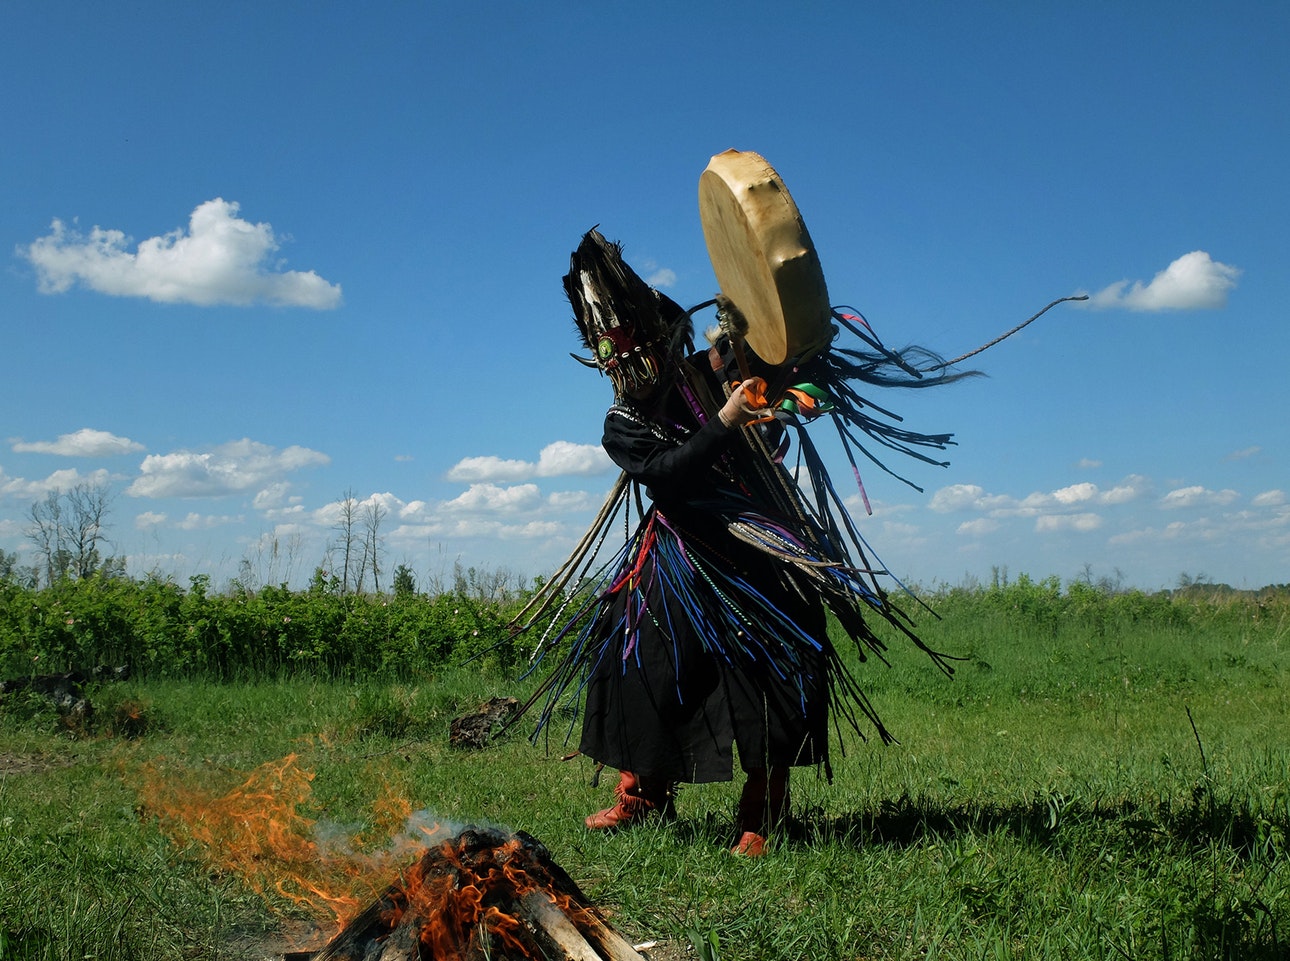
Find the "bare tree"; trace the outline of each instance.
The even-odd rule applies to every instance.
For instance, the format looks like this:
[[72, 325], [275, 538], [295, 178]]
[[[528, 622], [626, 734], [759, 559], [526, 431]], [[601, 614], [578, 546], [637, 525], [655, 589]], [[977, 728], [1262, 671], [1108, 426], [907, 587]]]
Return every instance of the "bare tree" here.
[[363, 513], [364, 539], [363, 557], [370, 566], [374, 583], [374, 592], [380, 594], [381, 559], [385, 549], [379, 534], [380, 526], [389, 511], [373, 498], [365, 505]]
[[339, 539], [337, 550], [339, 557], [340, 580], [341, 594], [347, 594], [350, 590], [350, 580], [358, 546], [358, 502], [352, 488], [347, 488], [338, 504], [340, 509], [337, 522], [334, 527]]
[[70, 518], [69, 543], [73, 573], [77, 579], [87, 578], [100, 568], [102, 561], [99, 548], [101, 542], [106, 543], [103, 528], [111, 498], [110, 489], [105, 485], [78, 484], [66, 495]]
[[106, 545], [105, 522], [111, 500], [111, 490], [106, 485], [81, 483], [66, 492], [56, 489], [47, 493], [44, 500], [33, 503], [28, 515], [31, 522], [25, 534], [35, 547], [39, 567], [43, 569], [46, 583], [51, 585], [65, 578], [85, 579], [102, 569], [118, 570], [122, 565], [115, 558], [102, 558], [100, 545]]
[[66, 550], [64, 544], [65, 538], [62, 514], [62, 499], [60, 490], [51, 490], [46, 495], [45, 499], [32, 504], [28, 513], [31, 524], [24, 533], [34, 543], [38, 569], [43, 567], [46, 585], [51, 585], [60, 579], [65, 568]]

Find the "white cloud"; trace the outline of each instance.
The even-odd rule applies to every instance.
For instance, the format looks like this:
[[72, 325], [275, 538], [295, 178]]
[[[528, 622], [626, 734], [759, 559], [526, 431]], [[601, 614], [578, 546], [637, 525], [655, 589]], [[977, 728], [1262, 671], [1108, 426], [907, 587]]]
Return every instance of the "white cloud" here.
[[1271, 507], [1282, 506], [1287, 503], [1287, 496], [1285, 492], [1279, 489], [1275, 489], [1259, 493], [1251, 501], [1252, 506], [1259, 507]]
[[584, 476], [605, 473], [614, 465], [599, 445], [576, 444], [568, 441], [555, 441], [542, 449], [536, 463], [521, 460], [503, 459], [491, 455], [464, 458], [447, 471], [446, 480], [469, 483], [490, 482], [515, 482], [535, 477]]
[[190, 215], [188, 230], [180, 229], [139, 242], [136, 253], [128, 250], [129, 238], [121, 231], [94, 227], [87, 238], [58, 220], [53, 220], [50, 233], [18, 251], [35, 266], [41, 293], [64, 293], [77, 283], [97, 292], [115, 296], [140, 297], [165, 303], [250, 305], [256, 303], [330, 310], [341, 303], [341, 288], [324, 280], [312, 271], [280, 271], [280, 265], [269, 261], [280, 245], [270, 224], [249, 222], [238, 217], [239, 204], [218, 198], [199, 204]]
[[977, 508], [981, 506], [985, 493], [984, 489], [977, 485], [956, 484], [942, 488], [934, 493], [928, 504], [929, 509], [938, 512], [947, 512]]
[[956, 530], [956, 534], [967, 536], [984, 536], [999, 530], [999, 522], [990, 518], [979, 518], [974, 520], [965, 522], [959, 525]]
[[1076, 467], [1080, 469], [1094, 469], [1102, 467], [1103, 462], [1100, 460], [1089, 458], [1082, 458], [1076, 463]]
[[531, 509], [542, 503], [538, 487], [533, 484], [525, 484], [508, 487], [503, 487], [486, 483], [471, 484], [468, 490], [456, 498], [445, 503], [442, 509], [449, 512], [510, 513]]
[[1072, 514], [1046, 515], [1036, 518], [1035, 529], [1037, 533], [1049, 533], [1067, 530], [1071, 530], [1082, 533], [1096, 530], [1102, 526], [1103, 520], [1101, 516], [1093, 513], [1084, 512]]
[[1049, 492], [1035, 491], [1019, 499], [1011, 495], [987, 493], [980, 485], [952, 485], [938, 490], [932, 497], [928, 506], [932, 511], [943, 512], [975, 510], [996, 517], [1038, 517], [1085, 504], [1109, 505], [1126, 503], [1140, 496], [1148, 486], [1147, 480], [1137, 475], [1131, 475], [1115, 487], [1104, 491], [1091, 482], [1082, 482]]
[[561, 526], [555, 521], [536, 520], [508, 523], [492, 519], [469, 516], [459, 516], [417, 525], [403, 525], [390, 534], [391, 542], [411, 544], [423, 543], [427, 538], [444, 539], [498, 539], [502, 540], [523, 539], [549, 539], [561, 533]]
[[1228, 291], [1234, 288], [1241, 272], [1238, 268], [1215, 261], [1204, 251], [1197, 250], [1179, 257], [1145, 285], [1140, 281], [1123, 280], [1108, 286], [1090, 297], [1089, 306], [1100, 308], [1124, 308], [1137, 311], [1148, 311], [1222, 308], [1226, 304]]
[[1231, 461], [1247, 459], [1261, 453], [1262, 449], [1261, 446], [1253, 445], [1243, 449], [1231, 452], [1226, 459]]
[[1149, 488], [1149, 483], [1146, 478], [1133, 475], [1114, 487], [1102, 492], [1100, 503], [1107, 505], [1123, 504], [1131, 501], [1143, 495]]
[[285, 481], [279, 481], [270, 484], [257, 492], [253, 500], [253, 507], [258, 510], [270, 510], [282, 508], [291, 502], [289, 496], [290, 484]]
[[1235, 490], [1212, 491], [1201, 486], [1190, 486], [1168, 492], [1161, 498], [1160, 507], [1167, 509], [1185, 508], [1201, 506], [1226, 506], [1240, 497]]
[[173, 453], [146, 457], [140, 467], [140, 474], [126, 490], [127, 494], [138, 497], [186, 497], [219, 496], [248, 490], [265, 488], [280, 482], [283, 475], [299, 469], [327, 464], [331, 461], [325, 454], [298, 446], [278, 450], [262, 443], [241, 439], [205, 452], [178, 451]]
[[190, 512], [185, 518], [177, 523], [176, 527], [184, 531], [208, 530], [227, 525], [241, 522], [242, 518], [228, 515], [206, 515]]
[[[354, 498], [351, 502], [353, 511], [351, 522], [356, 526], [362, 526], [366, 514], [375, 506], [381, 510], [383, 518], [415, 519], [425, 506], [424, 501], [414, 501], [407, 504], [391, 492], [371, 493], [363, 499]], [[336, 528], [344, 523], [343, 515], [344, 499], [338, 499], [313, 510], [310, 516], [315, 525], [328, 528]], [[293, 506], [297, 498], [292, 498], [293, 505], [291, 509], [278, 513], [297, 514], [302, 513]]]
[[445, 476], [447, 480], [468, 483], [487, 481], [516, 481], [533, 476], [534, 464], [520, 460], [504, 460], [492, 455], [464, 458], [450, 468]]
[[612, 462], [600, 445], [577, 444], [566, 441], [557, 441], [548, 445], [540, 452], [535, 476], [544, 477], [569, 476], [586, 476], [604, 473], [612, 467]]
[[160, 526], [166, 522], [168, 515], [162, 512], [145, 511], [135, 516], [134, 525], [136, 529], [145, 530]]
[[594, 509], [597, 505], [596, 500], [587, 491], [568, 491], [566, 492], [554, 492], [548, 496], [547, 503], [554, 511], [569, 512]]
[[561, 528], [558, 523], [551, 521], [541, 521], [536, 520], [516, 525], [499, 525], [496, 531], [496, 536], [505, 539], [526, 539], [549, 538], [559, 533]]
[[387, 514], [399, 515], [405, 507], [405, 503], [398, 497], [389, 491], [384, 492], [375, 492], [371, 494], [365, 503], [371, 503], [378, 504]]
[[660, 268], [649, 275], [646, 279], [646, 283], [653, 287], [660, 288], [668, 288], [675, 285], [677, 277], [676, 272], [668, 268]]
[[10, 496], [15, 498], [38, 499], [53, 491], [70, 491], [79, 485], [100, 486], [108, 485], [111, 475], [106, 469], [98, 469], [84, 474], [75, 469], [63, 469], [52, 473], [42, 480], [28, 480], [21, 478], [7, 476], [0, 470], [0, 496]]
[[24, 442], [17, 439], [10, 439], [13, 451], [20, 453], [40, 453], [64, 456], [108, 456], [140, 452], [145, 449], [143, 445], [127, 438], [117, 436], [108, 432], [89, 428], [83, 428], [72, 433], [60, 435], [55, 441]]
[[1084, 482], [1054, 491], [1051, 496], [1058, 504], [1069, 505], [1085, 502], [1094, 499], [1098, 493], [1097, 485], [1088, 482]]

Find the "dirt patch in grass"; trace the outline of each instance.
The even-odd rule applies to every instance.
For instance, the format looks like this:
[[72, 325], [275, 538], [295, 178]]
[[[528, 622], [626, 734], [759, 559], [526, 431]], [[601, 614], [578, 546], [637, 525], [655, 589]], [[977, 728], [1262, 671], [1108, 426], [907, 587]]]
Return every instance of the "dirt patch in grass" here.
[[72, 761], [65, 757], [53, 757], [37, 754], [20, 754], [5, 752], [0, 752], [0, 778], [10, 775], [39, 773], [59, 767], [70, 765]]

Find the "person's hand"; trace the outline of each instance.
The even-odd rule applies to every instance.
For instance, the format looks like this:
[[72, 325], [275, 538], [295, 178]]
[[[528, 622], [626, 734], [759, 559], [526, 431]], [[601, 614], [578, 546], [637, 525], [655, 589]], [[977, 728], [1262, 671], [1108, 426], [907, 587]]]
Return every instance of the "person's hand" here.
[[765, 396], [766, 382], [761, 377], [751, 377], [736, 385], [718, 413], [719, 419], [728, 428], [740, 427], [764, 417], [766, 413], [767, 401]]

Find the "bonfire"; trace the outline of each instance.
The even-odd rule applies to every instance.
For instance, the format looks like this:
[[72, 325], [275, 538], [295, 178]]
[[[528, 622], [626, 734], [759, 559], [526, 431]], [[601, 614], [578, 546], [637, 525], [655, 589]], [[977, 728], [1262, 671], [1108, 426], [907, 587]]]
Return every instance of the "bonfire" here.
[[300, 812], [308, 805], [312, 773], [301, 768], [295, 754], [260, 766], [239, 786], [220, 797], [151, 769], [144, 781], [145, 805], [181, 845], [197, 847], [221, 869], [238, 874], [258, 893], [284, 897], [314, 913], [333, 912], [341, 929], [321, 951], [293, 950], [283, 955], [284, 961], [477, 961], [506, 958], [564, 961], [642, 961], [642, 956], [613, 929], [541, 843], [525, 832], [510, 833], [499, 828], [448, 826], [425, 812], [412, 812], [407, 799], [392, 794], [375, 805], [376, 823], [391, 829], [388, 843], [366, 854], [357, 837], [318, 839], [331, 833]]
[[482, 961], [493, 958], [564, 959], [571, 961], [641, 961], [642, 956], [607, 923], [541, 843], [523, 831], [511, 835], [496, 829], [469, 828], [429, 849], [403, 875], [343, 929], [312, 961]]

